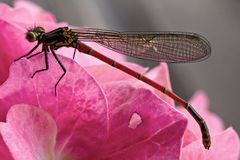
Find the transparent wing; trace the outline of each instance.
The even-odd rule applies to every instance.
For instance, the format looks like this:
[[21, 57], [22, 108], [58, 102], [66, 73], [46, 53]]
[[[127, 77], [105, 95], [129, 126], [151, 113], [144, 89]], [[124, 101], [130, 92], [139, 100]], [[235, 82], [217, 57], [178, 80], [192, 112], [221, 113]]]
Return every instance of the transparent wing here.
[[120, 32], [105, 30], [90, 28], [82, 28], [80, 29], [73, 29], [73, 31], [77, 33], [80, 41], [90, 41], [98, 43], [104, 46], [119, 53], [134, 57], [156, 61], [173, 62], [189, 62], [200, 61], [205, 59], [210, 56], [211, 48], [209, 42], [205, 38], [200, 35], [195, 33], [181, 32]]

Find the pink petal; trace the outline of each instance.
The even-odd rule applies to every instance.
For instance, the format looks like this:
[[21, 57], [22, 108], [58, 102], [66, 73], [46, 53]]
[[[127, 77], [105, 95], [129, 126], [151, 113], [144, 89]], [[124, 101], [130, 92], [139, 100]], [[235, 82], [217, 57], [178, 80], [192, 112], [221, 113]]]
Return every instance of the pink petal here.
[[8, 111], [12, 105], [20, 103], [31, 104], [37, 106], [38, 102], [35, 91], [35, 88], [33, 84], [33, 80], [30, 78], [33, 72], [29, 61], [25, 60], [21, 60], [13, 64], [10, 69], [10, 73], [9, 77], [5, 83], [0, 86], [0, 100], [1, 98], [0, 105], [0, 118], [1, 122], [6, 120], [6, 116]]
[[181, 156], [181, 160], [207, 160], [206, 157], [205, 151], [203, 150], [205, 150], [202, 146], [201, 142], [199, 140], [197, 144], [197, 141], [196, 143], [192, 143], [183, 148], [181, 152], [182, 152]]
[[[172, 90], [170, 79], [168, 67], [166, 63], [161, 63], [160, 65], [155, 67], [145, 74], [145, 76], [146, 76], [152, 80], [160, 84], [170, 90]], [[173, 106], [174, 106], [174, 100], [164, 94], [158, 90], [148, 85], [144, 85], [151, 90], [153, 90], [160, 98], [168, 103]]]
[[0, 27], [2, 31], [3, 32], [0, 32], [0, 75], [0, 84], [2, 84], [6, 79], [8, 77], [10, 64], [14, 61], [13, 60], [20, 56], [23, 52], [24, 53], [27, 48], [26, 43], [25, 37], [24, 33], [22, 29], [11, 24], [5, 21], [0, 20]]
[[[121, 81], [125, 80], [138, 81], [136, 78], [129, 75], [109, 65], [105, 64], [101, 64], [97, 65], [87, 66], [86, 69], [90, 74], [94, 76], [99, 83], [105, 83], [113, 81]], [[128, 67], [132, 69], [137, 72], [142, 73], [143, 73], [147, 70], [146, 69], [136, 64], [124, 62], [123, 64]]]
[[[41, 7], [30, 1], [20, 0], [15, 0], [14, 3], [15, 8], [18, 9], [24, 9], [28, 11], [29, 13], [29, 15], [31, 15], [33, 20], [38, 21], [44, 21], [55, 22], [56, 20], [54, 15], [49, 12], [46, 11], [41, 8]], [[22, 20], [26, 21], [25, 19]]]
[[[19, 103], [26, 103], [38, 106], [43, 106], [51, 112], [54, 117], [59, 113], [63, 112], [69, 108], [73, 108], [89, 99], [95, 102], [97, 96], [102, 95], [103, 100], [98, 101], [104, 104], [106, 103], [103, 95], [101, 90], [93, 78], [86, 73], [78, 64], [71, 60], [63, 57], [59, 56], [62, 62], [67, 69], [67, 73], [58, 86], [57, 90], [59, 91], [57, 98], [54, 94], [54, 86], [59, 78], [63, 72], [59, 65], [56, 62], [56, 61], [50, 53], [49, 58], [49, 70], [47, 71], [36, 74], [34, 78], [30, 78], [36, 70], [44, 68], [45, 66], [44, 56], [40, 55], [32, 58], [29, 60], [23, 59], [14, 63], [10, 69], [10, 76], [6, 82], [0, 88], [0, 97], [4, 100], [0, 102], [5, 108], [5, 112], [2, 106], [0, 114], [5, 115], [9, 107], [14, 104]], [[82, 95], [86, 95], [77, 102], [77, 96]], [[76, 103], [73, 107], [71, 103]], [[5, 116], [0, 116], [1, 119]], [[91, 94], [95, 92], [98, 94]], [[58, 107], [51, 107], [56, 106]]]
[[[58, 136], [57, 141], [57, 149], [61, 155], [71, 154], [74, 158], [81, 157], [84, 159], [90, 159], [94, 157], [99, 148], [103, 143], [107, 135], [109, 119], [108, 118], [108, 110], [106, 101], [105, 96], [100, 88], [92, 77], [88, 75], [86, 71], [82, 69], [74, 62], [75, 66], [66, 67], [70, 76], [66, 77], [64, 88], [58, 88], [62, 91], [59, 94], [59, 103], [62, 103], [64, 108], [65, 108], [64, 113], [60, 114], [57, 118], [57, 124], [59, 128]], [[61, 61], [65, 64], [69, 64], [69, 62]], [[70, 92], [73, 85], [73, 93]], [[66, 60], [70, 61], [69, 59]]]
[[[49, 70], [44, 72], [38, 73], [32, 80], [31, 76], [37, 69], [41, 69], [45, 66], [44, 57], [45, 56], [41, 55], [34, 57], [29, 60], [23, 59], [14, 63], [11, 67], [10, 76], [6, 82], [0, 87], [0, 111], [0, 116], [1, 120], [5, 120], [5, 116], [11, 105], [19, 103], [29, 104], [41, 107], [48, 111], [57, 122], [58, 129], [59, 129], [57, 137], [57, 150], [60, 149], [59, 153], [64, 153], [71, 150], [72, 155], [78, 156], [84, 153], [88, 157], [99, 146], [95, 144], [101, 144], [107, 134], [108, 122], [108, 116], [107, 103], [104, 95], [101, 89], [93, 78], [82, 68], [75, 62], [70, 59], [59, 56], [62, 63], [66, 68], [67, 73], [59, 84], [57, 89], [58, 91], [57, 96], [54, 95], [54, 86], [63, 72], [51, 54], [49, 54]], [[78, 145], [82, 143], [82, 147]], [[96, 141], [92, 141], [93, 138]]]
[[43, 110], [33, 106], [25, 105], [14, 105], [9, 111], [7, 117], [7, 123], [0, 123], [0, 131], [6, 144], [15, 160], [24, 160], [29, 159], [27, 160], [46, 159], [54, 159], [54, 150], [56, 135], [56, 126], [54, 121], [48, 113]]
[[[13, 23], [20, 23], [25, 22], [29, 20], [31, 20], [31, 16], [32, 16], [27, 10], [22, 8], [20, 9], [16, 9], [9, 6], [3, 3], [0, 3], [0, 14], [1, 20], [3, 20]], [[25, 17], [26, 19], [23, 18]]]
[[216, 114], [212, 112], [209, 111], [209, 101], [207, 95], [204, 91], [197, 91], [193, 96], [193, 98], [191, 98], [190, 103], [191, 104], [197, 108], [200, 114], [204, 115], [204, 117], [205, 117], [211, 133], [214, 134], [218, 133], [223, 131], [225, 127], [224, 128], [224, 123], [222, 119]]
[[56, 29], [56, 25], [54, 16], [48, 12], [45, 11], [41, 8], [33, 3], [29, 1], [20, 1], [16, 2], [16, 7], [13, 8], [8, 6], [4, 4], [0, 4], [0, 19], [9, 23], [16, 26], [17, 27], [21, 27], [26, 30], [28, 28], [33, 27], [37, 25], [43, 26], [46, 28], [47, 28], [54, 25]]
[[[141, 160], [146, 159], [179, 159], [182, 138], [187, 122], [184, 116], [180, 114], [173, 108], [150, 92], [149, 90], [141, 88], [138, 89], [133, 87], [129, 83], [119, 82], [107, 83], [104, 90], [105, 90], [109, 105], [109, 123], [110, 121], [109, 135], [107, 143], [104, 147], [105, 152], [105, 156], [111, 159], [137, 159]], [[134, 115], [138, 117], [137, 120], [131, 120]], [[135, 127], [129, 127], [133, 123], [137, 123]]]
[[14, 160], [10, 152], [9, 151], [9, 150], [6, 145], [2, 138], [1, 134], [0, 137], [0, 154], [2, 159], [5, 160]]
[[239, 158], [239, 154], [240, 150], [239, 146], [239, 138], [236, 132], [231, 128], [230, 128], [219, 134], [212, 136], [212, 145], [209, 150], [205, 150], [201, 144], [201, 140], [196, 141], [190, 144], [183, 148], [182, 152], [182, 156], [181, 159], [184, 160], [193, 160], [191, 159], [198, 160], [238, 160]]
[[208, 151], [210, 152], [206, 152], [207, 158], [208, 159], [215, 160], [238, 160], [239, 158], [240, 149], [239, 138], [235, 130], [231, 128], [228, 128], [228, 129], [221, 133], [213, 137], [212, 142], [212, 148]]
[[[197, 140], [201, 137], [197, 137], [192, 131], [191, 128], [187, 128], [185, 131], [183, 140], [183, 144], [182, 147], [184, 147], [189, 144], [196, 140]], [[200, 133], [200, 128], [199, 131]]]
[[79, 159], [80, 156], [82, 160], [83, 159], [93, 159], [99, 155], [99, 148], [104, 145], [107, 135], [107, 118], [105, 114], [100, 111], [101, 107], [100, 106], [99, 110], [94, 110], [90, 108], [82, 113], [80, 111], [76, 111], [76, 113], [72, 112], [66, 112], [65, 114], [61, 114], [57, 120], [57, 124], [59, 127], [57, 142], [57, 148], [56, 146], [57, 153], [61, 157], [68, 156], [73, 158], [71, 159]]

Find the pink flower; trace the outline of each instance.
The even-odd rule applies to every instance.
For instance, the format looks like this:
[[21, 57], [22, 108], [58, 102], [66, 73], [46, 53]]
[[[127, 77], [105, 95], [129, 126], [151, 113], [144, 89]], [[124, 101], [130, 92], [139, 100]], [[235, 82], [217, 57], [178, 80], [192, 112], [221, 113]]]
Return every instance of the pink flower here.
[[94, 159], [97, 157], [100, 159], [144, 159], [158, 157], [160, 158], [179, 159], [181, 144], [181, 139], [186, 126], [186, 120], [183, 115], [178, 112], [153, 94], [148, 89], [134, 87], [129, 81], [113, 81], [100, 86], [104, 89], [102, 90], [95, 80], [81, 67], [71, 60], [63, 57], [60, 58], [68, 70], [67, 74], [63, 81], [58, 88], [58, 96], [55, 98], [53, 87], [61, 70], [50, 54], [49, 61], [51, 68], [46, 72], [38, 74], [34, 79], [29, 78], [35, 69], [42, 67], [43, 56], [35, 57], [30, 61], [25, 59], [14, 63], [11, 67], [10, 76], [6, 82], [0, 87], [1, 121], [7, 121], [0, 124], [0, 131], [5, 142], [11, 154], [14, 159], [32, 159], [36, 158], [41, 159], [46, 159], [47, 157], [63, 159], [67, 157], [74, 159]]
[[[3, 30], [0, 34], [0, 52], [1, 56], [0, 69], [0, 84], [3, 83], [0, 87], [0, 155], [3, 160], [15, 160], [56, 159], [60, 160], [69, 159], [85, 160], [96, 159], [136, 159], [140, 160], [153, 159], [214, 159], [237, 159], [239, 152], [239, 137], [232, 128], [224, 131], [222, 122], [218, 117], [207, 111], [207, 101], [204, 93], [198, 93], [191, 102], [209, 123], [210, 130], [213, 135], [213, 147], [208, 151], [204, 149], [201, 143], [200, 132], [192, 118], [188, 117], [188, 128], [186, 117], [175, 109], [173, 101], [158, 91], [111, 67], [85, 56], [77, 57], [78, 64], [71, 59], [59, 56], [68, 72], [58, 86], [58, 95], [54, 96], [54, 86], [62, 71], [50, 53], [49, 56], [49, 70], [38, 74], [32, 79], [32, 75], [36, 70], [45, 67], [43, 54], [29, 59], [23, 59], [12, 64], [8, 75], [8, 69], [13, 60], [29, 51], [34, 46], [24, 39], [24, 27], [31, 27], [35, 24], [40, 25], [48, 30], [63, 25], [55, 23], [54, 16], [46, 12], [36, 5], [26, 1], [17, 1], [14, 9], [0, 3], [0, 26]], [[167, 65], [163, 63], [150, 71], [146, 75], [171, 89]], [[120, 55], [120, 61], [141, 73], [147, 70], [135, 64], [125, 62]], [[92, 43], [88, 44], [102, 53], [113, 52]], [[63, 49], [57, 51], [63, 55], [71, 57], [73, 53], [72, 49]], [[82, 62], [84, 58], [88, 62]]]
[[[212, 144], [209, 151], [205, 149], [202, 144], [201, 133], [198, 125], [191, 115], [182, 107], [177, 108], [186, 115], [188, 120], [188, 126], [184, 134], [183, 145], [181, 151], [181, 160], [190, 160], [194, 159], [198, 160], [215, 160], [213, 159], [222, 160], [226, 159], [231, 160], [238, 160], [239, 158], [240, 149], [239, 138], [236, 132], [233, 128], [229, 128], [225, 130], [223, 122], [220, 117], [213, 113], [208, 110], [209, 105], [207, 95], [202, 91], [197, 91], [190, 101], [190, 105], [191, 103], [195, 108], [201, 116], [202, 115], [208, 125], [212, 137]], [[146, 73], [147, 76], [165, 86], [171, 90], [171, 86], [167, 64], [163, 63], [159, 66], [153, 68], [150, 72]], [[111, 81], [124, 79], [125, 80], [133, 80], [136, 86], [143, 86], [147, 87], [156, 93], [160, 97], [174, 107], [174, 101], [168, 97], [167, 97], [160, 92], [152, 88], [141, 82], [134, 79], [127, 75], [121, 75], [121, 77], [116, 78], [106, 78], [109, 82]], [[97, 68], [93, 71], [94, 66], [89, 70], [92, 75], [96, 75]], [[100, 78], [97, 76], [97, 81], [106, 83], [105, 78], [104, 77]], [[107, 70], [115, 70], [110, 68]]]

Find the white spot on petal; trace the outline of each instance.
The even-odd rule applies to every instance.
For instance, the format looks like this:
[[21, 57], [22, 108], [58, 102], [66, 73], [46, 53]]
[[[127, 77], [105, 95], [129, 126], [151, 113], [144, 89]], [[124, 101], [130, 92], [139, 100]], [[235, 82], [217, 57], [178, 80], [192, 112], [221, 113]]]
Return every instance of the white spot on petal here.
[[137, 113], [133, 113], [129, 121], [128, 127], [132, 129], [136, 129], [138, 125], [142, 123], [142, 119], [140, 115]]

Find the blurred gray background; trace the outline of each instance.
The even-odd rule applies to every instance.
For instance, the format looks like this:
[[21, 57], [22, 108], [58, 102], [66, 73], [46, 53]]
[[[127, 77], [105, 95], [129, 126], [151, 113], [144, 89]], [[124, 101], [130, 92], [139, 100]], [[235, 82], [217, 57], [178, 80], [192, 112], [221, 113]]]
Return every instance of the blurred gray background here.
[[[211, 110], [215, 112], [223, 118], [227, 127], [232, 125], [240, 134], [240, 107], [239, 102], [240, 96], [239, 92], [240, 88], [240, 26], [240, 1], [238, 0], [172, 0], [83, 0], [32, 0], [55, 14], [59, 21], [66, 21], [75, 26], [84, 26], [101, 28], [124, 31], [159, 31], [172, 30], [194, 32], [201, 34], [207, 38], [211, 42], [212, 48], [212, 56], [207, 60], [199, 63], [187, 64], [169, 64], [172, 84], [175, 92], [188, 100], [194, 92], [199, 89], [206, 91], [209, 96]], [[154, 66], [154, 63], [148, 61], [143, 63], [146, 66]], [[5, 0], [4, 2], [11, 4], [11, 1]]]

